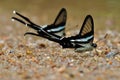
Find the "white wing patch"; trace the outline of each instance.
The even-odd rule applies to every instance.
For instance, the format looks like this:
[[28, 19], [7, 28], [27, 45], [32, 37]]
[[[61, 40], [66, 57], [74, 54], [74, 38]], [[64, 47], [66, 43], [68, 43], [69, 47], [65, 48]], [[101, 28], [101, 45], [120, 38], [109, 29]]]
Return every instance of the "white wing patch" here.
[[86, 38], [75, 39], [69, 40], [72, 42], [83, 42], [87, 41], [92, 38], [93, 38], [93, 35], [90, 36]]
[[65, 28], [64, 27], [64, 26], [60, 26], [60, 27], [52, 29], [47, 30], [47, 32], [53, 32], [56, 31], [54, 32], [59, 31]]

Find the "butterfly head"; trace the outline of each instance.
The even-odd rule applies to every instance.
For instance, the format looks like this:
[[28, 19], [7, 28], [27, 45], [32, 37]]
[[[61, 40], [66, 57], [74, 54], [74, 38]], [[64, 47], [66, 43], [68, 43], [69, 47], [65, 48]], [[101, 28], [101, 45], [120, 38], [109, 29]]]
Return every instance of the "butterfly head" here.
[[97, 45], [96, 43], [92, 43], [91, 45], [94, 49], [95, 47], [96, 49]]

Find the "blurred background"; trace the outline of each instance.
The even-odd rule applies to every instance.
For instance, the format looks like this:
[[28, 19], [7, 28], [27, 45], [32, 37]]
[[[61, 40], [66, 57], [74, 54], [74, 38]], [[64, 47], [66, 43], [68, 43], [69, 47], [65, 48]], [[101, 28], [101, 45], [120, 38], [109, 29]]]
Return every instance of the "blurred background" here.
[[[23, 25], [17, 22], [12, 22], [11, 19], [12, 16], [16, 16], [11, 12], [14, 10], [15, 10], [28, 17], [34, 22], [40, 25], [49, 24], [51, 24], [54, 20], [58, 13], [60, 9], [64, 7], [65, 8], [67, 9], [67, 13], [68, 13], [67, 19], [66, 30], [69, 31], [74, 30], [79, 30], [83, 22], [86, 15], [90, 14], [93, 16], [95, 27], [95, 32], [99, 31], [108, 30], [120, 31], [120, 0], [89, 0], [91, 1], [85, 0], [48, 0], [1, 0], [0, 3], [0, 33], [3, 33], [3, 35], [6, 31], [6, 34], [11, 33], [11, 34], [15, 32], [19, 32], [23, 35], [22, 31], [24, 31], [25, 27], [23, 27]], [[77, 25], [79, 26], [76, 26]]]

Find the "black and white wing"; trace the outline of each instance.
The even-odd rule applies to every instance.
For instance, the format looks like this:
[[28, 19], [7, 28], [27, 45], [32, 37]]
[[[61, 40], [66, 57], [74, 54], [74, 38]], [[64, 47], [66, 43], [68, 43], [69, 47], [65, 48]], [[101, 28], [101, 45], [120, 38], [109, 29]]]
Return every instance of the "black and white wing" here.
[[83, 23], [80, 31], [78, 35], [71, 37], [70, 36], [70, 41], [72, 45], [75, 49], [76, 52], [90, 51], [94, 49], [92, 48], [95, 48], [97, 46], [94, 42], [93, 44], [94, 34], [94, 26], [93, 19], [91, 15], [87, 15]]
[[80, 43], [81, 44], [93, 42], [94, 36], [94, 26], [93, 19], [91, 15], [87, 15], [83, 23], [80, 31], [79, 34], [75, 36], [70, 38], [72, 40], [69, 40], [73, 43]]
[[80, 31], [79, 36], [82, 36], [80, 37], [84, 40], [82, 41], [93, 42], [94, 36], [94, 26], [93, 19], [91, 15], [87, 15], [83, 23], [82, 27]]
[[60, 37], [65, 36], [65, 28], [67, 17], [67, 12], [65, 8], [62, 8], [56, 18], [53, 24], [49, 25], [45, 26], [47, 27], [42, 28], [49, 33], [54, 34], [58, 36], [62, 36]]

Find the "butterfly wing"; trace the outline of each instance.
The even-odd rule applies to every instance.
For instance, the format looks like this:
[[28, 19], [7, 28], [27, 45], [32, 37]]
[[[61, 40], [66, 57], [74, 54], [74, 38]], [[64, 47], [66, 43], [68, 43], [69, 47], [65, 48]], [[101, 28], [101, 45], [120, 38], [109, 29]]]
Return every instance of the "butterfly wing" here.
[[91, 15], [87, 15], [84, 21], [80, 31], [79, 36], [82, 36], [80, 37], [86, 40], [84, 41], [88, 41], [93, 42], [94, 36], [94, 26], [93, 19]]
[[56, 18], [53, 24], [49, 25], [48, 25], [44, 28], [43, 29], [49, 33], [50, 33], [60, 36], [65, 36], [65, 28], [67, 16], [67, 12], [65, 8], [62, 8]]
[[79, 44], [92, 43], [94, 38], [94, 26], [93, 19], [91, 15], [87, 15], [83, 23], [80, 31], [78, 35], [71, 37], [70, 38], [71, 43], [73, 43], [75, 45]]
[[80, 31], [78, 35], [71, 37], [70, 36], [70, 41], [73, 46], [75, 49], [75, 51], [79, 52], [88, 51], [92, 50], [94, 47], [93, 45], [92, 47], [94, 36], [94, 26], [93, 19], [91, 15], [87, 15], [83, 23]]

